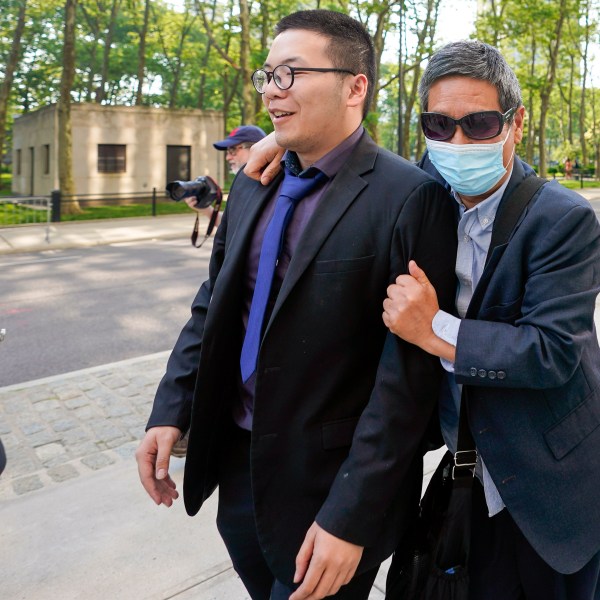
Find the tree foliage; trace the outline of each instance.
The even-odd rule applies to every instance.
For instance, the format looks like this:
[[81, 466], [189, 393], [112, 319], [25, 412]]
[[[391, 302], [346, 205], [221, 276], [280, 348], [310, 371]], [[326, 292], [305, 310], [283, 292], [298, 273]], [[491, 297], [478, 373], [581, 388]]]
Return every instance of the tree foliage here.
[[[429, 56], [440, 45], [446, 24], [438, 21], [441, 8], [457, 0], [318, 0], [311, 2], [294, 2], [287, 0], [78, 0], [71, 4], [65, 0], [4, 0], [0, 20], [0, 149], [6, 125], [6, 149], [10, 146], [11, 117], [59, 101], [65, 83], [64, 60], [66, 7], [75, 7], [74, 69], [68, 95], [71, 102], [189, 108], [216, 109], [224, 112], [227, 130], [243, 121], [271, 129], [270, 121], [250, 81], [251, 72], [265, 60], [275, 23], [283, 16], [301, 8], [326, 8], [347, 12], [365, 24], [373, 36], [378, 60], [378, 85], [375, 102], [365, 124], [379, 142], [413, 160], [424, 150], [418, 122], [417, 84]], [[598, 162], [599, 111], [598, 65], [593, 62], [594, 51], [598, 56], [600, 0], [490, 0], [481, 4], [473, 36], [499, 47], [519, 76], [528, 117], [520, 153], [544, 172], [548, 164], [564, 160], [568, 153], [585, 165]]]

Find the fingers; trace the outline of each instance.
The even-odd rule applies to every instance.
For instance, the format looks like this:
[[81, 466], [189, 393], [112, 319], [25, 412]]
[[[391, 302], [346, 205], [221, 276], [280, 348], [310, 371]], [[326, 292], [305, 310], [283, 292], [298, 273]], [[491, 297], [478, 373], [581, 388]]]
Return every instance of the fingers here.
[[290, 596], [290, 600], [318, 600], [336, 594], [342, 586], [348, 583], [354, 575], [356, 569], [347, 568], [340, 571], [330, 567], [325, 567], [317, 561], [312, 561], [301, 586]]
[[249, 177], [256, 180], [260, 180], [264, 184], [268, 184], [281, 169], [279, 162], [285, 151], [276, 142], [274, 133], [271, 133], [251, 147], [248, 160], [244, 169], [244, 173]]
[[194, 197], [184, 198], [185, 203], [189, 206], [188, 207], [194, 210], [198, 210], [196, 207], [197, 199]]
[[413, 259], [409, 263], [409, 271], [410, 275], [416, 279], [419, 283], [424, 285], [430, 283], [425, 273], [417, 264]]
[[169, 507], [178, 496], [175, 484], [168, 473], [170, 452], [175, 442], [181, 435], [180, 429], [166, 426], [149, 429], [136, 452], [136, 458], [140, 480], [145, 490], [157, 505], [164, 504]]
[[308, 530], [305, 539], [296, 557], [296, 569], [293, 581], [296, 583], [300, 582], [304, 577], [307, 571], [314, 548], [314, 540], [315, 536], [314, 525]]
[[334, 536], [313, 523], [296, 558], [296, 567], [295, 582], [302, 580], [302, 584], [298, 588], [290, 597], [290, 600], [318, 600], [337, 593], [341, 586], [349, 582], [354, 575], [363, 551], [362, 547], [352, 544]]
[[273, 179], [281, 170], [281, 166], [280, 162], [284, 152], [283, 150], [278, 152], [268, 166], [264, 170], [260, 178], [261, 183], [264, 185], [268, 185]]

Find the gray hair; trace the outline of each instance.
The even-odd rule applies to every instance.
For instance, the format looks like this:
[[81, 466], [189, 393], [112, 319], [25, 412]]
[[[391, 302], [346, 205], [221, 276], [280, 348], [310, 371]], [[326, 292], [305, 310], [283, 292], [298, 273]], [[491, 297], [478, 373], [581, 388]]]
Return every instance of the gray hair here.
[[463, 76], [488, 82], [495, 86], [498, 92], [499, 102], [503, 112], [522, 105], [522, 96], [520, 86], [515, 74], [502, 55], [495, 47], [479, 41], [469, 40], [448, 43], [432, 55], [420, 81], [418, 90], [423, 112], [428, 110], [429, 91], [433, 84], [440, 78], [451, 76]]

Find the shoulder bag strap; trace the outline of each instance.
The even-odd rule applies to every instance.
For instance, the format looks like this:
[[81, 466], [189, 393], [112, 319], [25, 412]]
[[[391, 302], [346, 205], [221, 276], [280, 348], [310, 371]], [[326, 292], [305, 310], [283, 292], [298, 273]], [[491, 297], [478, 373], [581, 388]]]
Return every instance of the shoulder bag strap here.
[[[487, 254], [486, 263], [495, 247], [507, 243], [521, 215], [536, 193], [547, 181], [536, 176], [529, 176], [524, 179], [500, 205], [494, 224], [490, 246]], [[468, 385], [463, 385], [459, 415], [459, 423], [457, 449], [454, 458], [453, 478], [467, 475], [472, 479], [477, 458], [476, 446], [472, 436], [468, 422], [466, 406], [466, 397], [468, 393]], [[477, 290], [481, 295], [483, 290]]]

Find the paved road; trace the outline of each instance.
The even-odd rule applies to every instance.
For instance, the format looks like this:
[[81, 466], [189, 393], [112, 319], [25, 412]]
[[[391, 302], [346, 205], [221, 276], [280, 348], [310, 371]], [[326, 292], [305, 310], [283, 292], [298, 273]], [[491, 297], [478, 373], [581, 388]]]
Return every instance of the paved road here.
[[6, 328], [7, 336], [0, 346], [0, 386], [12, 384], [170, 349], [189, 314], [189, 306], [201, 282], [206, 278], [212, 240], [201, 249], [193, 248], [187, 239], [166, 241], [146, 241], [75, 249], [0, 256], [0, 327]]

